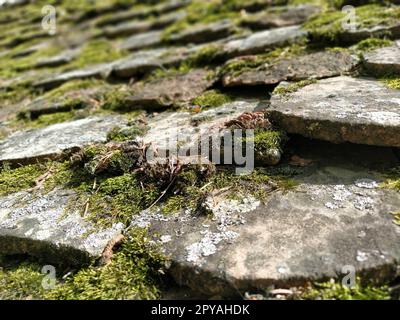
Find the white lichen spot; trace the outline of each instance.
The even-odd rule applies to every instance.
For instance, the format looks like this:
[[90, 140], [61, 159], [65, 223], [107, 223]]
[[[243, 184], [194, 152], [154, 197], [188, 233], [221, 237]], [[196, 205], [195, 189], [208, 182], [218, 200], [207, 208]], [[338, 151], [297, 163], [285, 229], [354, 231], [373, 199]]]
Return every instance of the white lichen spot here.
[[377, 182], [374, 180], [366, 178], [362, 179], [359, 179], [355, 181], [355, 185], [360, 188], [369, 189], [374, 189], [378, 187], [379, 186]]
[[163, 243], [167, 243], [171, 241], [172, 239], [173, 238], [169, 235], [164, 235], [160, 237], [160, 242]]

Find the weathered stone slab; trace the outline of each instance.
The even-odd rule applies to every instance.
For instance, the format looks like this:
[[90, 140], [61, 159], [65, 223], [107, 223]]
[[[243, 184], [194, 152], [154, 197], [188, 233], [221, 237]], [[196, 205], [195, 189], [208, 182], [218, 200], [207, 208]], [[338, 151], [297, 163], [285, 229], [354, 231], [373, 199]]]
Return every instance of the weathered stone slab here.
[[150, 47], [155, 46], [161, 43], [162, 41], [162, 31], [148, 31], [150, 32], [139, 33], [141, 34], [134, 35], [125, 40], [121, 45], [121, 49], [133, 51]]
[[125, 103], [133, 108], [144, 108], [155, 109], [181, 105], [189, 102], [193, 99], [201, 94], [214, 83], [214, 79], [210, 78], [210, 72], [203, 69], [196, 69], [184, 74], [163, 78], [144, 83], [138, 83], [129, 88], [133, 94], [127, 97]]
[[108, 243], [121, 233], [124, 227], [122, 223], [116, 223], [111, 228], [100, 229], [84, 219], [81, 215], [82, 209], [73, 204], [77, 197], [74, 191], [58, 189], [46, 194], [41, 194], [22, 192], [1, 197], [0, 202], [0, 254], [26, 254], [41, 258], [50, 263], [77, 265], [88, 263], [92, 259], [99, 258]]
[[110, 73], [111, 73], [112, 69], [113, 63], [105, 63], [101, 64], [95, 65], [83, 69], [70, 71], [59, 74], [39, 81], [33, 84], [35, 87], [39, 88], [50, 89], [58, 86], [64, 83], [69, 81], [78, 79], [97, 78], [107, 78]]
[[364, 55], [364, 66], [368, 73], [372, 74], [376, 76], [382, 76], [392, 74], [400, 74], [400, 41], [396, 41], [394, 45], [392, 46], [377, 49]]
[[42, 58], [37, 61], [35, 65], [36, 68], [47, 67], [53, 67], [58, 66], [69, 63], [70, 62], [77, 57], [80, 51], [79, 49], [71, 49], [54, 56]]
[[290, 58], [286, 59], [282, 59], [268, 63], [254, 70], [246, 71], [237, 75], [226, 74], [223, 78], [223, 85], [228, 87], [232, 86], [255, 85], [268, 85], [277, 84], [282, 81], [292, 80], [294, 81], [312, 78], [321, 78], [337, 76], [350, 71], [357, 65], [358, 59], [345, 51], [324, 51]]
[[345, 76], [321, 80], [299, 89], [293, 93], [283, 94], [273, 94], [271, 101], [271, 114], [283, 129], [290, 133], [294, 133], [313, 138], [325, 140], [337, 143], [348, 142], [370, 145], [400, 147], [400, 91], [388, 88], [376, 80], [352, 78]]
[[108, 131], [117, 125], [124, 123], [124, 119], [119, 116], [109, 116], [107, 117], [91, 117], [83, 119], [56, 124], [40, 129], [34, 129], [17, 132], [11, 135], [6, 139], [0, 142], [0, 162], [25, 163], [31, 162], [37, 159], [58, 157], [62, 151], [68, 151], [93, 143], [100, 143], [106, 141]]
[[279, 28], [253, 33], [249, 36], [241, 39], [233, 40], [228, 42], [223, 46], [223, 50], [227, 55], [232, 57], [242, 55], [252, 54], [256, 54], [264, 51], [265, 49], [277, 46], [280, 46], [286, 43], [294, 42], [299, 39], [306, 35], [306, 32], [302, 30], [299, 26], [292, 26], [286, 27]]
[[160, 17], [154, 20], [148, 20], [140, 21], [142, 20], [121, 23], [115, 26], [105, 28], [101, 34], [108, 38], [113, 38], [122, 36], [126, 36], [148, 31], [152, 29], [159, 29], [164, 28], [178, 20], [183, 18], [187, 15], [183, 12], [173, 12], [166, 15]]
[[[316, 155], [309, 152], [295, 152], [300, 156], [311, 160], [315, 163], [294, 178], [300, 184], [292, 191], [272, 193], [264, 204], [249, 196], [236, 200], [228, 199], [223, 196], [210, 196], [203, 204], [213, 212], [211, 218], [188, 211], [168, 216], [157, 211], [145, 212], [133, 219], [133, 225], [150, 228], [172, 262], [169, 272], [179, 284], [184, 285], [208, 295], [237, 296], [245, 292], [263, 290], [272, 285], [279, 288], [287, 288], [304, 285], [310, 281], [322, 281], [331, 278], [340, 278], [344, 266], [353, 265], [357, 275], [381, 281], [394, 279], [400, 256], [400, 228], [392, 222], [391, 212], [396, 212], [400, 205], [400, 195], [397, 191], [383, 189], [378, 186], [383, 177], [369, 166], [375, 163], [393, 162], [393, 154], [387, 149], [354, 150], [354, 146], [349, 146], [350, 152], [337, 148], [330, 161], [323, 154]], [[330, 155], [333, 148], [329, 146], [325, 151]], [[281, 168], [293, 169], [285, 165]]]
[[208, 24], [202, 24], [193, 26], [183, 30], [175, 34], [169, 35], [168, 41], [172, 42], [183, 43], [199, 43], [212, 41], [223, 38], [227, 37], [234, 32], [234, 25], [231, 21], [226, 19], [226, 20], [219, 21]]
[[241, 24], [242, 26], [249, 27], [253, 29], [263, 30], [271, 28], [287, 27], [288, 26], [298, 25], [304, 22], [311, 16], [321, 11], [320, 7], [315, 5], [303, 4], [303, 5], [284, 7], [279, 7], [262, 12], [250, 15], [242, 19]]
[[113, 68], [112, 74], [118, 77], [128, 78], [134, 75], [147, 72], [157, 68], [171, 66], [176, 64], [180, 62], [186, 58], [188, 54], [188, 50], [184, 48], [171, 49], [161, 48], [159, 49], [153, 49], [149, 50], [139, 51], [119, 61], [114, 63]]

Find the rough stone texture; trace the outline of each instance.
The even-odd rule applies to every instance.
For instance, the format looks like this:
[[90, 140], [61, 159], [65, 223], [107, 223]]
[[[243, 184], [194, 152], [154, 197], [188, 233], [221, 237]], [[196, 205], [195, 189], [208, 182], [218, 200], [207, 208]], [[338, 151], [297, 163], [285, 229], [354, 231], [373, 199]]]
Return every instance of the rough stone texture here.
[[206, 24], [202, 24], [187, 28], [175, 34], [172, 34], [167, 40], [171, 42], [186, 43], [198, 43], [207, 42], [223, 38], [228, 36], [233, 33], [234, 29], [234, 24], [229, 20], [224, 20]]
[[44, 67], [53, 67], [58, 66], [69, 63], [70, 62], [77, 57], [81, 50], [77, 49], [72, 49], [61, 53], [55, 56], [44, 58], [40, 58], [35, 65], [35, 67], [39, 68]]
[[368, 73], [377, 76], [382, 76], [392, 74], [400, 74], [400, 41], [396, 41], [394, 45], [392, 46], [377, 49], [364, 55], [364, 66]]
[[321, 11], [321, 8], [318, 6], [305, 4], [303, 5], [294, 6], [283, 8], [285, 7], [279, 7], [262, 12], [250, 15], [246, 17], [242, 20], [241, 25], [255, 29], [264, 29], [284, 27], [301, 24], [305, 21], [311, 16]]
[[106, 142], [107, 132], [117, 125], [125, 122], [122, 116], [115, 116], [101, 117], [90, 117], [78, 120], [56, 124], [43, 128], [16, 132], [4, 140], [0, 142], [0, 162], [25, 163], [31, 162], [37, 159], [57, 157], [62, 151], [68, 151], [93, 143]]
[[77, 195], [71, 190], [58, 189], [46, 194], [35, 194], [23, 192], [0, 197], [0, 254], [27, 254], [41, 258], [50, 263], [77, 265], [88, 263], [92, 259], [100, 257], [108, 242], [120, 234], [124, 226], [120, 222], [107, 229], [100, 229], [85, 220], [81, 215], [81, 210], [72, 204]]
[[285, 27], [279, 28], [253, 33], [249, 36], [244, 38], [230, 41], [226, 43], [223, 47], [223, 52], [229, 56], [233, 56], [232, 57], [241, 55], [254, 54], [262, 52], [266, 49], [271, 47], [280, 46], [286, 43], [294, 42], [307, 34], [298, 26], [291, 26], [289, 27]]
[[113, 69], [112, 74], [118, 77], [127, 78], [131, 77], [137, 74], [145, 73], [157, 68], [170, 66], [175, 65], [184, 60], [185, 57], [187, 57], [189, 51], [184, 48], [179, 48], [172, 50], [168, 50], [164, 48], [159, 49], [147, 50], [134, 53], [132, 55], [120, 60], [113, 65]]
[[133, 51], [150, 47], [155, 46], [161, 43], [162, 41], [162, 31], [148, 31], [148, 32], [137, 34], [139, 35], [134, 35], [130, 37], [123, 42], [121, 46], [122, 49]]
[[392, 39], [398, 39], [400, 36], [400, 23], [397, 23], [393, 25], [384, 25], [386, 26], [377, 25], [373, 27], [353, 30], [349, 30], [341, 32], [338, 36], [340, 42], [344, 44], [353, 44], [365, 39], [377, 37], [381, 37], [385, 36]]
[[287, 192], [274, 192], [263, 204], [251, 197], [245, 197], [240, 200], [229, 200], [220, 196], [210, 197], [204, 205], [212, 210], [213, 218], [201, 217], [189, 211], [166, 217], [158, 212], [144, 212], [133, 220], [133, 225], [146, 226], [157, 234], [156, 239], [171, 258], [172, 264], [170, 272], [177, 282], [209, 295], [235, 296], [250, 290], [264, 290], [272, 284], [280, 288], [306, 284], [309, 280], [318, 281], [340, 277], [344, 265], [354, 266], [358, 275], [368, 276], [380, 281], [394, 277], [400, 257], [400, 227], [394, 224], [390, 212], [395, 212], [400, 207], [400, 194], [392, 190], [381, 189], [378, 185], [384, 177], [371, 169], [374, 163], [396, 163], [390, 150], [351, 146], [336, 148], [329, 145], [322, 150], [321, 146], [311, 146], [308, 151], [296, 151], [300, 156], [314, 161], [312, 165], [306, 168], [295, 179], [299, 184], [295, 189]]
[[344, 142], [382, 146], [400, 147], [400, 91], [385, 87], [383, 83], [373, 80], [343, 76], [321, 80], [299, 89], [293, 93], [280, 95], [274, 93], [271, 99], [271, 115], [284, 130], [311, 138], [325, 140], [337, 143]]
[[69, 81], [78, 79], [97, 78], [107, 78], [112, 70], [112, 63], [104, 63], [96, 65], [77, 70], [70, 71], [53, 76], [39, 81], [33, 84], [35, 87], [39, 88], [50, 89], [58, 86], [64, 83]]
[[246, 71], [238, 75], [232, 75], [228, 74], [224, 76], [222, 80], [224, 86], [263, 85], [268, 85], [277, 84], [282, 81], [286, 81], [291, 80], [296, 81], [311, 78], [322, 78], [336, 76], [343, 74], [352, 70], [358, 64], [358, 59], [352, 56], [348, 53], [344, 51], [325, 51], [286, 59], [279, 59], [278, 61], [267, 63], [256, 70]]
[[203, 69], [196, 69], [184, 74], [159, 79], [144, 83], [138, 83], [132, 86], [131, 90], [133, 95], [126, 97], [126, 103], [133, 108], [147, 108], [151, 109], [164, 108], [174, 106], [178, 106], [189, 102], [202, 93], [213, 84], [214, 79], [210, 78], [210, 72]]

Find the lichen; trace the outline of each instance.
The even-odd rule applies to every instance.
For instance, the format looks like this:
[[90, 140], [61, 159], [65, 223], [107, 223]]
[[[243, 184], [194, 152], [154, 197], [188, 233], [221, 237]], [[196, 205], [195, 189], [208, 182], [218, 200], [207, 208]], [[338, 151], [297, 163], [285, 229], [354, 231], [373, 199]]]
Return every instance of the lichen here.
[[387, 76], [382, 79], [384, 84], [388, 87], [392, 89], [396, 89], [400, 90], [400, 77], [396, 76]]

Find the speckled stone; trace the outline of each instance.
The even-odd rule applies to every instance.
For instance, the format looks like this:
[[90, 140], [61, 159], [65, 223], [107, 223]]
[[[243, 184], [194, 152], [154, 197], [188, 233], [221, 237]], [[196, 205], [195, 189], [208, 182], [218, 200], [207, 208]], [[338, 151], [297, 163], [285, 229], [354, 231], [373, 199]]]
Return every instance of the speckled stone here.
[[120, 223], [115, 223], [111, 228], [100, 229], [85, 220], [81, 215], [82, 208], [78, 208], [74, 202], [76, 196], [75, 191], [58, 189], [46, 194], [35, 194], [23, 192], [0, 197], [0, 254], [26, 254], [38, 257], [50, 263], [77, 265], [88, 263], [92, 260], [100, 257], [108, 242], [120, 234], [124, 226]]
[[[285, 94], [273, 94], [271, 100], [270, 114], [286, 132], [298, 134], [315, 139], [319, 139], [338, 143], [345, 142], [381, 146], [400, 147], [400, 91], [388, 88], [381, 82], [376, 80], [360, 78], [353, 78], [346, 76], [342, 76], [322, 80], [299, 89], [293, 93]], [[281, 88], [288, 84], [280, 84]]]
[[62, 152], [66, 152], [93, 143], [99, 143], [106, 142], [107, 136], [107, 132], [116, 126], [125, 123], [124, 117], [119, 116], [115, 116], [99, 117], [90, 117], [78, 120], [59, 123], [43, 128], [16, 132], [4, 140], [0, 142], [0, 162], [27, 163], [42, 159], [48, 159], [57, 158]]

